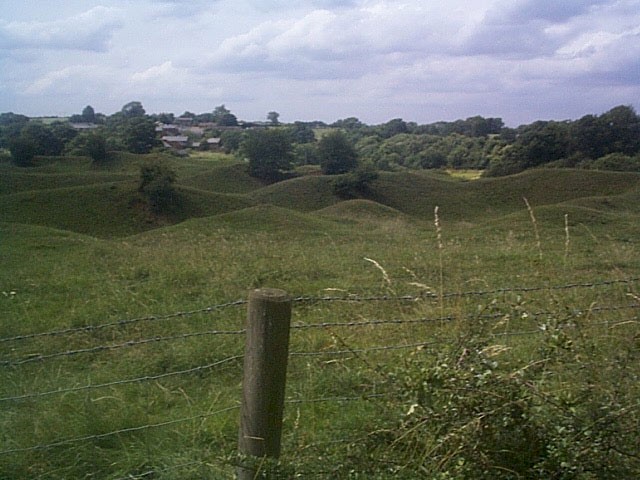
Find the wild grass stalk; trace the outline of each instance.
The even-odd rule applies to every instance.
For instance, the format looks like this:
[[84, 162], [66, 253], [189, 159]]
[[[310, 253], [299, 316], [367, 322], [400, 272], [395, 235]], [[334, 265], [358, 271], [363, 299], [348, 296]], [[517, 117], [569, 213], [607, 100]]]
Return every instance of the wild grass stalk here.
[[439, 206], [436, 206], [434, 210], [434, 223], [436, 231], [438, 250], [439, 274], [439, 296], [440, 314], [441, 318], [444, 318], [444, 278], [443, 259], [444, 247], [442, 237], [442, 230], [440, 222], [439, 213]]
[[565, 267], [566, 265], [568, 260], [570, 248], [570, 240], [569, 219], [569, 215], [565, 213], [564, 218], [565, 241], [565, 248], [564, 255]]
[[534, 229], [535, 238], [536, 240], [536, 244], [540, 260], [542, 260], [543, 256], [542, 252], [541, 243], [537, 220], [534, 214], [534, 211], [526, 197], [522, 197], [525, 203], [530, 216], [531, 221]]

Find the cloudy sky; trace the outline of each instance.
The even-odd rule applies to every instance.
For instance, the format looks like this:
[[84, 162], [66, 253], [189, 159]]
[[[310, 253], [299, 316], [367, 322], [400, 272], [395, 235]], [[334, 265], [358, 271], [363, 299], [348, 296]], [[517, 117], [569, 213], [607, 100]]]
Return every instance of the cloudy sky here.
[[129, 101], [141, 101], [148, 113], [209, 112], [222, 103], [243, 120], [265, 120], [268, 111], [279, 111], [281, 121], [318, 120], [329, 122], [352, 116], [372, 125], [396, 118], [425, 123], [480, 115], [502, 117], [510, 127], [543, 119], [575, 119], [589, 113], [601, 113], [619, 104], [640, 107], [640, 0], [134, 0], [0, 0], [0, 112], [12, 111], [32, 116], [78, 114], [87, 103], [97, 111], [111, 115]]

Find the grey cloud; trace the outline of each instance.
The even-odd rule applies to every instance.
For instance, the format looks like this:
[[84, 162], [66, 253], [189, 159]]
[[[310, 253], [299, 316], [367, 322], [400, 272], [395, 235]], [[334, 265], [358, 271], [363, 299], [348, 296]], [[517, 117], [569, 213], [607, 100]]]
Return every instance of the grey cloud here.
[[520, 59], [552, 54], [566, 42], [565, 35], [560, 35], [548, 27], [565, 25], [573, 19], [589, 12], [593, 8], [609, 2], [602, 0], [524, 0], [515, 2], [498, 2], [487, 12], [483, 20], [462, 46], [462, 52], [475, 55], [497, 55]]
[[611, 3], [604, 0], [525, 0], [498, 4], [495, 9], [490, 12], [486, 19], [488, 23], [499, 23], [504, 22], [522, 24], [530, 23], [537, 20], [553, 23], [565, 22], [572, 18], [586, 13], [593, 7], [602, 4]]
[[220, 0], [203, 1], [195, 0], [152, 0], [152, 4], [156, 6], [156, 15], [163, 17], [186, 18], [193, 17], [203, 12], [220, 1]]

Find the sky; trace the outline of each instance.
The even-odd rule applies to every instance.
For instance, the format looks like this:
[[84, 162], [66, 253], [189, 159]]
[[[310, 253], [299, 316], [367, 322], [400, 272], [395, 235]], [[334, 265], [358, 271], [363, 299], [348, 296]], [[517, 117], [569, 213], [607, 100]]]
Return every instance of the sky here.
[[140, 101], [148, 113], [206, 113], [223, 104], [242, 121], [266, 120], [268, 111], [278, 111], [282, 122], [321, 120], [328, 123], [352, 116], [373, 125], [397, 118], [422, 123], [463, 119], [473, 116], [501, 117], [509, 127], [541, 120], [577, 119], [587, 114], [600, 114], [620, 104], [640, 108], [640, 0], [136, 0], [0, 0], [0, 110], [32, 116], [79, 114], [86, 105], [110, 116], [130, 101]]

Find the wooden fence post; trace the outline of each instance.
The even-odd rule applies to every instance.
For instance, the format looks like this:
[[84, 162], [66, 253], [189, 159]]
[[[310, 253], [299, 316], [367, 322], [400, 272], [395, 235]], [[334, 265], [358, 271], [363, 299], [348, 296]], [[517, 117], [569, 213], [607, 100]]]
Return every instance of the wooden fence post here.
[[257, 474], [259, 459], [263, 457], [279, 458], [288, 354], [291, 311], [291, 299], [285, 291], [274, 289], [259, 289], [251, 292], [249, 296], [247, 319], [247, 330], [244, 361], [243, 382], [238, 449], [240, 454], [246, 457], [237, 468], [237, 480], [253, 480]]

